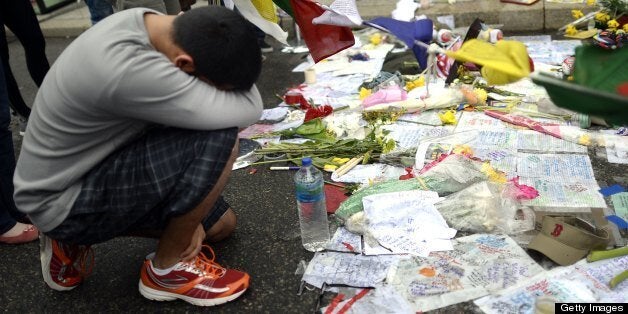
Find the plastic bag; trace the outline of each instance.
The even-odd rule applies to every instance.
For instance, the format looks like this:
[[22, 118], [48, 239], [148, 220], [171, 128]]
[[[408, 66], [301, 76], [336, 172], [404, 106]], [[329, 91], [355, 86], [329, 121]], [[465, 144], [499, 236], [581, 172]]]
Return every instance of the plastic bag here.
[[480, 160], [471, 158], [460, 154], [450, 154], [424, 167], [421, 172], [417, 177], [421, 185], [422, 189], [436, 192], [440, 195], [445, 195], [460, 191], [472, 184], [483, 181], [488, 180], [505, 183], [506, 179], [505, 175], [493, 169], [488, 162], [484, 162]]
[[512, 192], [510, 191], [512, 183], [504, 184], [494, 183], [483, 181], [474, 184], [465, 189], [447, 196], [441, 201], [435, 204], [436, 207], [443, 216], [451, 228], [476, 233], [492, 233], [515, 234], [534, 229], [534, 214], [532, 210], [527, 208], [520, 210], [515, 199], [511, 198]]
[[421, 189], [421, 184], [416, 179], [402, 180], [394, 179], [370, 186], [358, 191], [352, 195], [339, 206], [335, 213], [336, 217], [343, 223], [351, 216], [359, 212], [363, 211], [363, 206], [362, 199], [367, 196], [376, 194], [412, 190]]

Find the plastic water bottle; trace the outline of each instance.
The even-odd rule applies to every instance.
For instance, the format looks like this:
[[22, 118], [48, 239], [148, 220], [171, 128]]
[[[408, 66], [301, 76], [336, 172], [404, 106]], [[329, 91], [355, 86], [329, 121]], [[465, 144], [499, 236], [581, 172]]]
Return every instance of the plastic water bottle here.
[[302, 159], [302, 166], [297, 172], [294, 179], [296, 188], [296, 195], [298, 208], [302, 242], [303, 246], [306, 250], [314, 252], [323, 250], [329, 241], [330, 237], [326, 207], [323, 174], [317, 168], [312, 165], [312, 161], [310, 157], [306, 157]]

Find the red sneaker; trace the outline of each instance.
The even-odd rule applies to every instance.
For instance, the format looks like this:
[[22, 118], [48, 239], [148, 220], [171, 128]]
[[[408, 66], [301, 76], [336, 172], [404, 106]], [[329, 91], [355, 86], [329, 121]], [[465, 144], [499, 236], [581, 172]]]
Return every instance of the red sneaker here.
[[[94, 262], [93, 252], [89, 246], [67, 245], [52, 239], [42, 234], [40, 236], [40, 256], [43, 278], [47, 285], [54, 290], [61, 291], [71, 290], [80, 284], [87, 275], [91, 272]], [[86, 263], [90, 258], [89, 265]]]
[[[147, 257], [141, 270], [141, 278], [139, 282], [139, 291], [146, 298], [158, 301], [168, 301], [180, 299], [198, 306], [212, 306], [222, 304], [235, 299], [244, 293], [249, 285], [250, 278], [248, 274], [236, 270], [223, 268], [214, 261], [215, 257], [213, 250], [208, 246], [204, 246], [200, 254], [191, 262], [187, 263], [181, 262], [177, 263], [171, 271], [164, 275], [158, 275], [152, 267], [152, 254]], [[211, 260], [202, 252], [206, 248], [211, 254]]]

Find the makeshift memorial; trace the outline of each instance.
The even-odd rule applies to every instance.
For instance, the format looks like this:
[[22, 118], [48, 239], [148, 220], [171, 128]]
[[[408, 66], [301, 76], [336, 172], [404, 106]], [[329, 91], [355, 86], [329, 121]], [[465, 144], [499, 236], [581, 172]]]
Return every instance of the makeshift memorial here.
[[591, 250], [598, 249], [605, 249], [610, 239], [607, 231], [603, 229], [597, 229], [587, 222], [579, 218], [566, 216], [553, 216], [547, 215], [543, 217], [541, 232], [529, 243], [528, 248], [539, 252], [543, 254], [558, 264], [563, 266], [573, 264], [587, 255]]

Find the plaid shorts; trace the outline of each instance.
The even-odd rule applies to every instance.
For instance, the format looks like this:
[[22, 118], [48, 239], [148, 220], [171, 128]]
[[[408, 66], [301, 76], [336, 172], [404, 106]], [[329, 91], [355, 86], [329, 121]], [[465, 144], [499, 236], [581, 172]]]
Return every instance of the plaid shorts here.
[[[212, 131], [185, 130], [176, 128], [157, 127], [149, 130], [142, 136], [109, 156], [85, 176], [81, 191], [68, 216], [61, 225], [46, 233], [51, 238], [67, 243], [90, 245], [103, 242], [118, 236], [140, 233], [144, 231], [154, 232], [163, 230], [171, 217], [183, 215], [196, 207], [210, 192], [224, 169], [237, 139], [237, 128]], [[202, 222], [206, 230], [218, 221], [230, 206], [220, 197], [206, 218]]]

